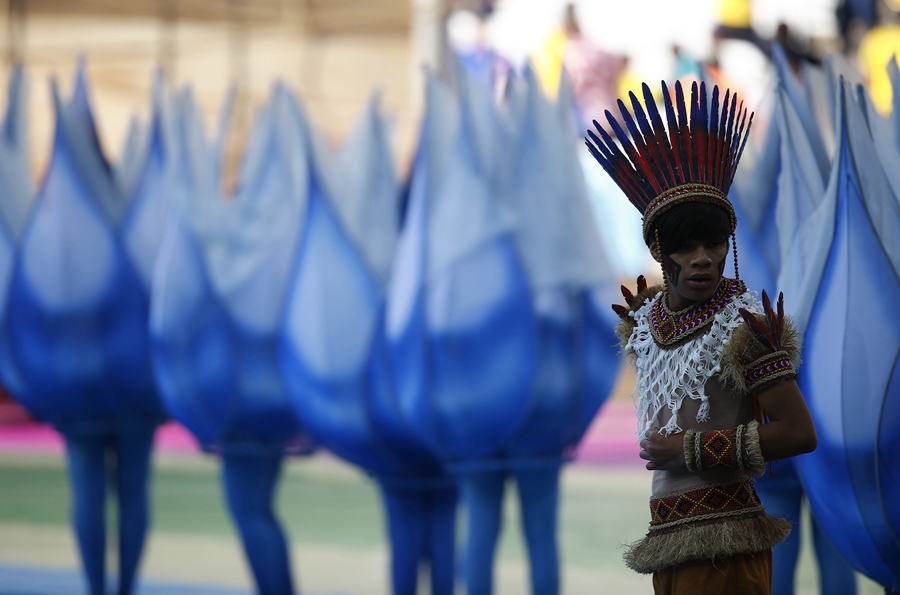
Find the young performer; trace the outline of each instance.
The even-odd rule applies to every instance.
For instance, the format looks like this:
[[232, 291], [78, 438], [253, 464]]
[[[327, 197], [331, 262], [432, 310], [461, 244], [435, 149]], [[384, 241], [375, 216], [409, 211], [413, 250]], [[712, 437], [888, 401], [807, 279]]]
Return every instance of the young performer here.
[[[815, 428], [796, 382], [798, 355], [795, 330], [784, 316], [781, 295], [774, 309], [764, 291], [762, 305], [739, 279], [734, 234], [737, 219], [727, 195], [753, 118], [728, 90], [720, 106], [717, 86], [708, 99], [705, 84], [693, 84], [688, 106], [680, 83], [676, 83], [673, 98], [663, 82], [665, 125], [647, 85], [643, 85], [644, 104], [631, 94], [632, 114], [619, 102], [623, 126], [607, 111], [606, 117], [619, 145], [595, 122], [598, 134], [589, 131], [588, 149], [643, 215], [643, 238], [663, 271], [664, 285], [651, 287], [639, 276], [636, 295], [622, 287], [628, 306], [613, 306], [622, 319], [616, 332], [637, 369], [636, 398], [641, 455], [653, 475], [649, 534], [628, 548], [625, 563], [639, 573], [652, 573], [655, 593], [690, 593], [769, 594], [772, 578], [771, 547], [787, 538], [791, 524], [766, 514], [754, 489], [754, 478], [764, 472], [766, 462], [810, 452], [816, 445]], [[723, 275], [730, 248], [734, 255], [734, 280]]]

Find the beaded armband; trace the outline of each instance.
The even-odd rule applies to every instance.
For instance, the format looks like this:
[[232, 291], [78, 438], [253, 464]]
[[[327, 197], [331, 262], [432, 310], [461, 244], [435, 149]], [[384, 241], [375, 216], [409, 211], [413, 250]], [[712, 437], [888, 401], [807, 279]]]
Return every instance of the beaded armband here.
[[771, 383], [784, 378], [797, 378], [790, 356], [786, 351], [780, 350], [760, 358], [750, 363], [745, 370], [745, 377], [748, 389], [754, 393], [759, 392]]
[[764, 472], [765, 464], [760, 447], [758, 431], [759, 424], [756, 420], [747, 424], [728, 429], [699, 432], [692, 430], [685, 432], [683, 445], [686, 465], [689, 472], [695, 472], [721, 469], [743, 469], [753, 476], [759, 476]]

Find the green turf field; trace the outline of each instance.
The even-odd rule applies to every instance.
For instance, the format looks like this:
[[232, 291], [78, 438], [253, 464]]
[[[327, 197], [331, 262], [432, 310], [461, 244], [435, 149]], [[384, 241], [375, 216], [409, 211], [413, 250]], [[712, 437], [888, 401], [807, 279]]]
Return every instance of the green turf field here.
[[[291, 460], [287, 463], [278, 494], [278, 509], [291, 541], [295, 576], [304, 593], [345, 593], [349, 595], [382, 595], [388, 593], [382, 511], [376, 487], [365, 475], [333, 458], [321, 456]], [[247, 587], [252, 585], [237, 540], [221, 498], [217, 459], [208, 456], [157, 454], [152, 487], [153, 530], [143, 564], [144, 575], [153, 579]], [[649, 474], [638, 466], [628, 469], [572, 465], [564, 469], [560, 524], [564, 592], [569, 595], [651, 593], [649, 580], [626, 569], [621, 562], [622, 544], [640, 537], [646, 525]], [[68, 523], [68, 489], [64, 461], [59, 455], [26, 455], [0, 454], [0, 562], [50, 568], [77, 568], [78, 560]], [[497, 595], [527, 594], [526, 562], [513, 491], [509, 490], [505, 510], [505, 527], [498, 554]], [[798, 594], [809, 595], [817, 592], [812, 560], [805, 554], [801, 564]], [[874, 595], [882, 591], [868, 581], [861, 581], [861, 595]], [[114, 521], [115, 509], [110, 507], [110, 519]]]

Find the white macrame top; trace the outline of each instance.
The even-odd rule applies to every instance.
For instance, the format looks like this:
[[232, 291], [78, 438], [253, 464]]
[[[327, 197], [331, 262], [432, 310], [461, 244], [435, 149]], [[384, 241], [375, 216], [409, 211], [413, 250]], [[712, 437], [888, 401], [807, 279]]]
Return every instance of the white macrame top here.
[[724, 350], [735, 329], [744, 323], [739, 313], [741, 307], [755, 313], [762, 311], [754, 294], [748, 291], [733, 297], [715, 316], [709, 327], [690, 339], [674, 347], [663, 349], [656, 343], [651, 332], [649, 314], [654, 300], [664, 299], [665, 293], [661, 292], [651, 299], [647, 299], [641, 308], [628, 314], [637, 322], [624, 350], [633, 352], [636, 358], [637, 384], [632, 396], [636, 403], [637, 409], [639, 441], [645, 439], [653, 421], [665, 407], [671, 411], [671, 417], [660, 431], [663, 435], [682, 432], [678, 419], [678, 412], [685, 397], [702, 401], [696, 417], [698, 423], [709, 420], [709, 399], [705, 391], [706, 382], [721, 371], [721, 362]]

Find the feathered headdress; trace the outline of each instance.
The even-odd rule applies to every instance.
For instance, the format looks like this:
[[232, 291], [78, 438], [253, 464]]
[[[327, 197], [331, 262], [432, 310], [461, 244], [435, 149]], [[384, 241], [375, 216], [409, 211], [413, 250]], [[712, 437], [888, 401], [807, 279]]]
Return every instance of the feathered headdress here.
[[718, 86], [713, 87], [712, 97], [708, 101], [705, 83], [692, 83], [689, 110], [686, 106], [681, 82], [676, 82], [674, 104], [666, 84], [662, 81], [662, 92], [667, 124], [664, 124], [651, 91], [646, 84], [642, 85], [645, 108], [633, 93], [629, 93], [633, 114], [629, 113], [621, 98], [617, 103], [630, 137], [607, 109], [605, 116], [619, 143], [615, 142], [594, 119], [593, 123], [599, 136], [589, 129], [586, 144], [591, 153], [643, 215], [643, 236], [648, 244], [654, 229], [653, 222], [658, 216], [675, 206], [687, 202], [706, 202], [721, 206], [730, 216], [732, 234], [737, 224], [733, 207], [727, 196], [752, 123], [753, 113], [747, 122], [747, 110], [737, 102], [737, 95], [726, 91], [720, 107]]

